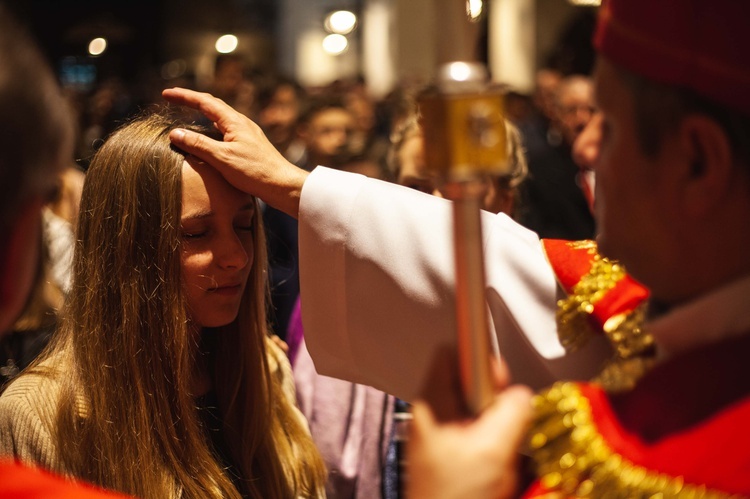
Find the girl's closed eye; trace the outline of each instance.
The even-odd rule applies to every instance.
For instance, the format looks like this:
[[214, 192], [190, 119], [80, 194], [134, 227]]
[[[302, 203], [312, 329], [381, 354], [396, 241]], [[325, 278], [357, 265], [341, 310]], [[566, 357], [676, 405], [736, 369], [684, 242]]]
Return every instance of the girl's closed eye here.
[[204, 237], [208, 234], [208, 229], [204, 227], [200, 227], [194, 226], [195, 227], [188, 226], [181, 228], [182, 238], [188, 240], [193, 240], [200, 239]]
[[206, 232], [205, 231], [201, 232], [187, 232], [183, 231], [183, 238], [186, 239], [192, 240], [199, 239], [205, 236]]
[[249, 210], [245, 209], [235, 218], [234, 223], [235, 230], [245, 232], [250, 232], [254, 230], [254, 210]]
[[239, 231], [247, 232], [251, 232], [254, 228], [254, 224], [252, 222], [249, 222], [245, 223], [239, 223], [235, 224], [235, 229]]

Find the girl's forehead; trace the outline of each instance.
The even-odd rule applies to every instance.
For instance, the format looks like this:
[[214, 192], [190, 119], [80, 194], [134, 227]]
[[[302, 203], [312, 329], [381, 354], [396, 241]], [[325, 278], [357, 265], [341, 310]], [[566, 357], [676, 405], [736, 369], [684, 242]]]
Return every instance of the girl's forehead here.
[[254, 197], [235, 188], [214, 168], [206, 163], [186, 159], [182, 166], [182, 194], [183, 216], [194, 210], [218, 212], [233, 212], [254, 208]]

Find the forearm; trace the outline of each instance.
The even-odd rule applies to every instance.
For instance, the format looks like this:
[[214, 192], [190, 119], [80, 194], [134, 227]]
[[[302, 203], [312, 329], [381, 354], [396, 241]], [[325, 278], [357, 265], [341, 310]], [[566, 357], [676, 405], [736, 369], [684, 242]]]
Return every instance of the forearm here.
[[[309, 349], [321, 373], [373, 386], [408, 400], [418, 396], [425, 384], [432, 357], [442, 348], [455, 346], [456, 332], [451, 205], [446, 201], [397, 186], [326, 169], [317, 169], [310, 177], [302, 194], [300, 225], [300, 263], [303, 315]], [[565, 353], [557, 339], [555, 323], [556, 280], [543, 255], [538, 238], [506, 217], [486, 214], [483, 222], [488, 268], [487, 298], [502, 353], [514, 356], [512, 367], [514, 379], [542, 386], [554, 380], [549, 363]]]

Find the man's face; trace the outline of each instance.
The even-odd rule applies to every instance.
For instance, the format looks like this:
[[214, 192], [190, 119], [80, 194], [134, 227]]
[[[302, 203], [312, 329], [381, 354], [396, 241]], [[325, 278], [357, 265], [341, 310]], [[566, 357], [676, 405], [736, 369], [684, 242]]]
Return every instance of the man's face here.
[[270, 103], [263, 109], [259, 112], [259, 123], [264, 130], [265, 134], [275, 147], [287, 144], [291, 141], [299, 114], [299, 103], [296, 92], [292, 86], [288, 85], [282, 85], [274, 93]]
[[583, 80], [564, 85], [561, 89], [558, 98], [558, 117], [561, 127], [563, 136], [568, 144], [572, 144], [584, 128], [591, 118], [594, 111], [594, 107], [593, 90], [590, 84]]
[[671, 195], [668, 162], [672, 161], [667, 138], [658, 154], [653, 158], [645, 156], [638, 140], [633, 104], [633, 95], [609, 62], [600, 59], [595, 75], [595, 87], [601, 115], [593, 125], [601, 126], [598, 151], [592, 165], [596, 173], [596, 196], [594, 212], [598, 230], [598, 241], [601, 252], [607, 256], [620, 260], [634, 276], [647, 285], [655, 285], [660, 281], [664, 259], [674, 248], [670, 234], [674, 203]]
[[354, 127], [354, 120], [352, 116], [347, 110], [340, 108], [328, 108], [316, 113], [305, 127], [302, 136], [305, 141], [310, 156], [323, 164], [334, 167], [349, 153], [349, 143]]

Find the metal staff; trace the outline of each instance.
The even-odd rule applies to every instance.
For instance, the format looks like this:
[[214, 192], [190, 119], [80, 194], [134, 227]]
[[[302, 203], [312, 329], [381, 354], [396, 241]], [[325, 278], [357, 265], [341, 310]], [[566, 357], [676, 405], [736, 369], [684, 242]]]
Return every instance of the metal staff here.
[[[483, 64], [473, 61], [470, 55], [472, 32], [476, 32], [464, 12], [465, 0], [436, 0], [442, 62], [439, 67], [436, 86], [419, 97], [419, 106], [425, 145], [426, 162], [442, 182], [445, 196], [453, 201], [454, 238], [456, 277], [456, 298], [459, 371], [467, 409], [476, 415], [492, 401], [493, 391], [490, 362], [492, 351], [489, 334], [489, 321], [485, 298], [485, 276], [480, 217], [480, 185], [484, 176], [503, 174], [506, 168], [506, 133], [504, 124], [502, 93], [489, 89], [487, 71]], [[462, 51], [465, 58], [456, 59]]]

